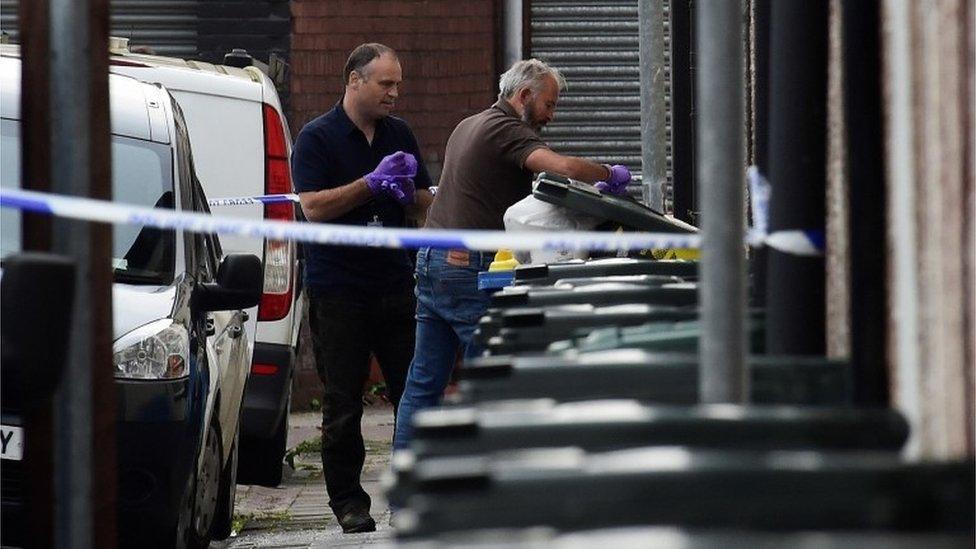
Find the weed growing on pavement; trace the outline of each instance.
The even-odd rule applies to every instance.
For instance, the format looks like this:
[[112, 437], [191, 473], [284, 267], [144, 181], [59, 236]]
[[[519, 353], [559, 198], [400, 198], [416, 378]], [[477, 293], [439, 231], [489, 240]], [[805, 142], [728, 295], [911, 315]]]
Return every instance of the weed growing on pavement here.
[[242, 514], [235, 513], [232, 520], [232, 536], [235, 536], [244, 529], [253, 516], [254, 515], [250, 513]]
[[235, 514], [232, 523], [232, 535], [235, 536], [246, 528], [251, 525], [265, 529], [274, 529], [291, 519], [293, 514], [288, 510], [278, 510], [280, 511], [249, 513]]
[[293, 470], [296, 469], [295, 462], [296, 456], [307, 454], [317, 454], [321, 453], [322, 440], [321, 435], [304, 440], [293, 448], [288, 450], [285, 455], [285, 460]]

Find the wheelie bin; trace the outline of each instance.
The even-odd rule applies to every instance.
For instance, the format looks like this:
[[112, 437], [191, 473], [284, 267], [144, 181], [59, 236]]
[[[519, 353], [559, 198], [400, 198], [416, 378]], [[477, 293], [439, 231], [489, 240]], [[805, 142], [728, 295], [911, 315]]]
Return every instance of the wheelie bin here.
[[469, 455], [528, 448], [576, 446], [589, 452], [604, 451], [638, 446], [667, 445], [708, 448], [749, 449], [885, 450], [899, 451], [907, 439], [909, 429], [906, 419], [898, 412], [890, 409], [818, 408], [790, 406], [699, 405], [690, 407], [653, 405], [633, 400], [603, 400], [562, 403], [541, 399], [423, 410], [415, 416], [411, 450], [418, 459], [434, 456]]
[[[460, 370], [460, 381], [453, 402], [469, 403], [518, 398], [549, 398], [559, 401], [573, 401], [609, 398], [629, 398], [665, 404], [691, 405], [698, 402], [699, 360], [697, 354], [656, 352], [639, 349], [616, 349], [606, 351], [561, 355], [482, 357], [470, 360]], [[851, 397], [850, 367], [846, 362], [813, 357], [754, 355], [748, 358], [750, 373], [750, 402], [758, 404], [797, 404], [830, 406], [849, 404]]]
[[518, 286], [498, 292], [491, 296], [489, 308], [534, 307], [577, 304], [610, 305], [633, 303], [649, 303], [672, 306], [690, 306], [698, 304], [698, 289], [696, 284], [669, 282], [664, 284], [653, 279], [643, 285], [633, 282], [603, 282], [594, 284], [538, 287], [530, 287]]
[[497, 327], [497, 331], [482, 343], [493, 354], [500, 354], [543, 350], [554, 341], [588, 333], [593, 329], [609, 326], [634, 326], [654, 322], [668, 322], [697, 318], [697, 310], [641, 304], [627, 304], [604, 307], [594, 307], [590, 305], [571, 305], [542, 308], [519, 308], [501, 313], [497, 323], [480, 323], [476, 341], [480, 341], [491, 332], [489, 328]]
[[408, 457], [394, 460], [393, 469], [396, 481], [387, 494], [391, 503], [402, 506], [416, 489], [413, 474], [416, 463], [432, 458], [486, 455], [533, 448], [575, 447], [588, 452], [598, 452], [646, 446], [680, 446], [688, 448], [741, 450], [777, 450], [800, 449], [823, 451], [898, 451], [908, 438], [908, 423], [898, 412], [886, 409], [820, 408], [775, 406], [702, 405], [689, 407], [651, 405], [631, 400], [611, 400], [558, 403], [545, 399], [490, 402], [477, 405], [424, 410], [414, 417], [414, 432]]
[[725, 529], [685, 529], [662, 526], [631, 526], [562, 533], [550, 528], [509, 528], [456, 532], [399, 542], [396, 546], [402, 549], [586, 549], [597, 547], [638, 549], [758, 549], [787, 548], [802, 549], [970, 549], [975, 545], [972, 534], [956, 532], [840, 531], [818, 531], [772, 532]]
[[408, 508], [396, 516], [398, 536], [424, 536], [471, 529], [546, 526], [565, 531], [614, 526], [647, 525], [775, 531], [812, 530], [950, 532], [972, 532], [974, 508], [974, 462], [906, 463], [890, 453], [837, 453], [798, 451], [750, 451], [692, 450], [676, 447], [655, 447], [589, 454], [577, 448], [529, 450], [489, 456], [434, 458], [416, 462], [414, 473], [417, 491], [408, 497]]
[[517, 267], [514, 271], [514, 285], [553, 285], [561, 279], [626, 275], [676, 276], [686, 280], [695, 280], [698, 275], [698, 263], [690, 261], [637, 259], [629, 258], [606, 258], [586, 261], [573, 261], [536, 265], [525, 265]]

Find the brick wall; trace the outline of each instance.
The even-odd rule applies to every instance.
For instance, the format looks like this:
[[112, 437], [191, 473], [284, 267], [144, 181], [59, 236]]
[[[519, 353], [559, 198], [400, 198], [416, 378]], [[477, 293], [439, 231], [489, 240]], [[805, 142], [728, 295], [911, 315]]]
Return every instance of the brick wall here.
[[496, 91], [496, 0], [292, 0], [293, 25], [291, 69], [292, 104], [290, 120], [295, 134], [308, 121], [332, 107], [341, 97], [342, 89], [341, 71], [349, 52], [362, 42], [380, 42], [397, 50], [405, 78], [395, 114], [408, 121], [418, 138], [424, 158], [435, 178], [439, 172], [447, 139], [458, 121], [489, 106], [493, 102]]
[[[446, 142], [455, 125], [463, 118], [486, 108], [494, 101], [496, 93], [496, 0], [291, 0], [292, 24], [290, 86], [290, 126], [295, 135], [306, 122], [331, 108], [340, 99], [343, 89], [341, 73], [348, 54], [356, 46], [365, 42], [379, 42], [397, 50], [403, 70], [404, 81], [395, 114], [405, 119], [417, 135], [424, 159], [435, 181], [439, 175]], [[292, 402], [293, 409], [308, 409], [314, 399], [321, 400], [322, 389], [316, 373], [306, 326], [301, 336], [301, 351], [297, 359]], [[382, 379], [374, 362], [367, 386]]]

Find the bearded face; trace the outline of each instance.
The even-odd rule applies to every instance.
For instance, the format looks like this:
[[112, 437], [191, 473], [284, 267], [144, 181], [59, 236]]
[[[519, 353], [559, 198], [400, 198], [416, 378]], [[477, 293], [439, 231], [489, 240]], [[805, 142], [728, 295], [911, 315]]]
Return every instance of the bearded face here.
[[549, 122], [538, 114], [539, 109], [537, 99], [532, 99], [534, 100], [524, 105], [521, 120], [535, 130], [537, 132], [541, 132], [542, 128]]
[[551, 75], [541, 82], [537, 90], [533, 90], [523, 102], [522, 121], [538, 132], [554, 119], [556, 105], [559, 99], [559, 85]]

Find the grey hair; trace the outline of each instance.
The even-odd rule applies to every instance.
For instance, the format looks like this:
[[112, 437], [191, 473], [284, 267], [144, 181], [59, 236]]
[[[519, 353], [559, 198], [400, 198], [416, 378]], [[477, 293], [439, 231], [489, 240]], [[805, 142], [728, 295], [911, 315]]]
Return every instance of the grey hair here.
[[535, 91], [539, 89], [546, 75], [551, 75], [556, 81], [561, 92], [566, 88], [566, 81], [559, 70], [537, 59], [533, 58], [526, 60], [518, 61], [499, 78], [499, 98], [510, 99], [518, 90], [528, 87]]

